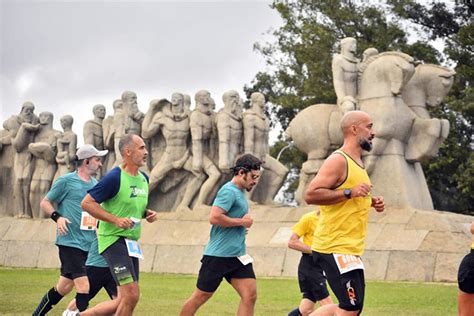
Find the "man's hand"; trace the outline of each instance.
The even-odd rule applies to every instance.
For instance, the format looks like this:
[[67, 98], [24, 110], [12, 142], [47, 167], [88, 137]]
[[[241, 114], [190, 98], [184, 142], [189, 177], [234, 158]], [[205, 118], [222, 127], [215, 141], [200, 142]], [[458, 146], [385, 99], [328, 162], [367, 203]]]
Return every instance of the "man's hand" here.
[[150, 223], [154, 222], [155, 221], [156, 221], [157, 212], [152, 210], [148, 210], [150, 209], [146, 210], [146, 221]]
[[364, 183], [362, 183], [356, 186], [351, 189], [351, 198], [362, 197], [367, 197], [370, 192], [371, 192], [372, 186], [368, 184]]
[[117, 217], [114, 223], [116, 226], [122, 229], [126, 229], [133, 228], [134, 224], [134, 222], [129, 218], [121, 218]]
[[383, 196], [375, 196], [377, 197], [372, 197], [372, 202], [371, 206], [378, 212], [383, 212], [385, 207], [384, 203], [384, 199]]
[[244, 228], [249, 228], [251, 227], [253, 223], [253, 219], [251, 218], [249, 214], [247, 214], [242, 217], [242, 226], [246, 227]]
[[68, 232], [67, 224], [69, 224], [71, 223], [69, 219], [66, 218], [61, 216], [57, 220], [57, 230], [59, 235], [66, 235]]

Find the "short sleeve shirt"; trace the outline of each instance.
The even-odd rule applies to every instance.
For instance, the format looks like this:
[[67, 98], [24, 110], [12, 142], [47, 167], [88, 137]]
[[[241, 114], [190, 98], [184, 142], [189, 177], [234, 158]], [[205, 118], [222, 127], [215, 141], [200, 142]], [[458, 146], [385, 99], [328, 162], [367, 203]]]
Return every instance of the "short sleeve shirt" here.
[[80, 230], [82, 212], [81, 203], [88, 190], [92, 188], [97, 182], [96, 178], [91, 178], [90, 181], [85, 181], [78, 176], [77, 171], [59, 177], [53, 184], [50, 190], [46, 195], [47, 199], [57, 204], [57, 212], [63, 217], [68, 219], [71, 223], [68, 224], [68, 232], [64, 235], [57, 234], [56, 241], [56, 245], [72, 247], [88, 252], [92, 241], [97, 238], [94, 230]]
[[298, 235], [299, 237], [303, 237], [303, 243], [311, 247], [312, 245], [314, 233], [319, 219], [319, 217], [315, 211], [313, 211], [303, 215], [297, 223], [292, 227], [292, 231]]
[[[246, 254], [246, 247], [245, 243], [246, 233], [246, 228], [242, 226], [227, 227], [223, 227], [216, 225], [211, 225], [210, 239], [204, 251], [204, 255], [220, 257], [236, 257]], [[224, 210], [226, 216], [233, 218], [241, 218], [248, 213], [248, 203], [243, 191], [239, 189], [236, 185], [231, 182], [228, 182], [219, 190], [212, 206], [216, 206]]]

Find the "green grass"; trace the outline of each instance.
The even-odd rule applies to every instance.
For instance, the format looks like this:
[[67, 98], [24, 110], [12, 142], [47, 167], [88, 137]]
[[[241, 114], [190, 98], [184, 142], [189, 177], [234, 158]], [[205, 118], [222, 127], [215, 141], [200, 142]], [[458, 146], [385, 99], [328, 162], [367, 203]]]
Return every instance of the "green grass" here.
[[[363, 315], [456, 315], [456, 302], [457, 288], [456, 284], [385, 282], [367, 282], [366, 291], [366, 300]], [[24, 269], [0, 268], [0, 315], [30, 315], [46, 291], [57, 281], [59, 274], [58, 270], [52, 269]], [[140, 280], [141, 297], [134, 315], [178, 315], [181, 306], [195, 288], [196, 276], [179, 275], [140, 273]], [[258, 296], [256, 308], [256, 315], [285, 315], [299, 304], [300, 297], [297, 280], [292, 278], [260, 278], [257, 280]], [[237, 295], [225, 280], [212, 299], [200, 309], [198, 315], [204, 316], [211, 315], [235, 315], [239, 299]], [[53, 310], [49, 315], [60, 315], [74, 294], [68, 294]], [[102, 290], [90, 305], [94, 305], [108, 298]]]

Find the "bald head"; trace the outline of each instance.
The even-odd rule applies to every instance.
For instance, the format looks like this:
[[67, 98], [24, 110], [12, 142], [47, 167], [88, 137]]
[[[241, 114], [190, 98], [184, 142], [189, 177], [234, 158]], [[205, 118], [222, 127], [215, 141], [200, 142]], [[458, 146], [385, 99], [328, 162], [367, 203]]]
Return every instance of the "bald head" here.
[[345, 135], [350, 131], [350, 127], [354, 125], [358, 125], [363, 121], [367, 120], [371, 120], [370, 116], [365, 112], [361, 111], [349, 111], [345, 113], [345, 114], [342, 118], [340, 123], [341, 129], [344, 135]]

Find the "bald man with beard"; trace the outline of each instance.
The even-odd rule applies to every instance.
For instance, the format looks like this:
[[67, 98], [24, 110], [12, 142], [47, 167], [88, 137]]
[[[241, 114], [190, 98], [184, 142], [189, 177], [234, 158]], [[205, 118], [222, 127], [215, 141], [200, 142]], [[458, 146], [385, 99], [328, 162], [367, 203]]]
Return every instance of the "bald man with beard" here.
[[372, 196], [372, 186], [362, 160], [362, 152], [371, 150], [375, 134], [371, 117], [367, 113], [360, 111], [348, 111], [341, 120], [341, 127], [344, 139], [343, 146], [328, 157], [310, 184], [305, 194], [305, 201], [309, 204], [315, 204], [320, 205], [320, 217], [314, 235], [312, 249], [314, 262], [319, 263], [325, 272], [329, 285], [339, 301], [339, 306], [332, 304], [323, 306], [314, 311], [310, 316], [325, 315], [343, 315], [352, 316], [359, 315], [363, 308], [365, 289], [364, 268], [361, 258], [364, 251], [367, 232], [369, 211], [372, 206], [378, 212], [384, 212], [384, 199], [380, 196]]

